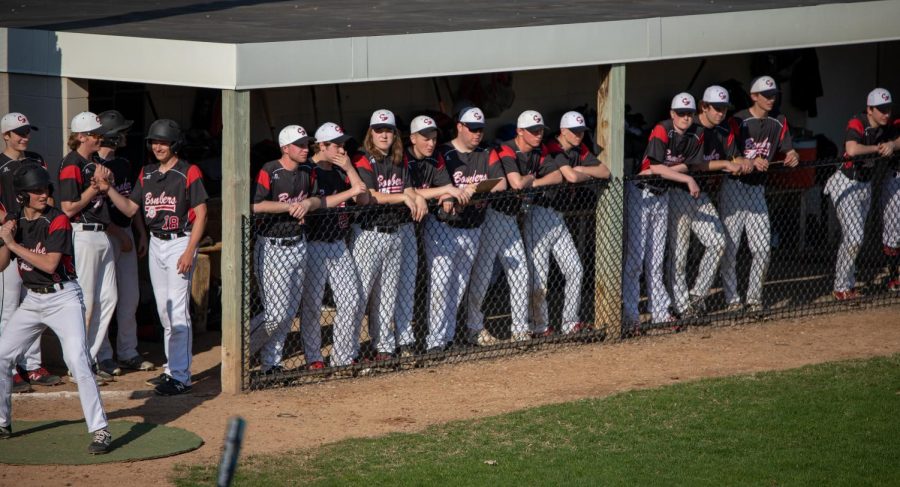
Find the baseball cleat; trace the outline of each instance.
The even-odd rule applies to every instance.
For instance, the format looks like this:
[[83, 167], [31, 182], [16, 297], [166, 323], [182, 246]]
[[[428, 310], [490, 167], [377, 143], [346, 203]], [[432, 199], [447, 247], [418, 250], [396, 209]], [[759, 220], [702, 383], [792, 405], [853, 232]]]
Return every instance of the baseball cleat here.
[[106, 427], [93, 432], [93, 436], [92, 441], [88, 447], [88, 452], [93, 455], [100, 454], [105, 454], [109, 452], [112, 439], [112, 436]]
[[570, 335], [576, 335], [593, 331], [593, 327], [588, 323], [582, 322], [578, 322], [565, 334]]
[[477, 346], [488, 346], [497, 344], [499, 341], [485, 329], [482, 329], [474, 333], [471, 329], [468, 333], [468, 340], [469, 344]]
[[156, 369], [155, 365], [151, 362], [144, 360], [139, 356], [136, 356], [130, 359], [122, 360], [117, 361], [121, 367], [127, 369], [141, 371], [151, 371]]
[[122, 375], [122, 370], [114, 360], [110, 359], [99, 361], [98, 368], [102, 373], [108, 374], [110, 377]]
[[511, 342], [520, 342], [529, 341], [531, 338], [531, 334], [528, 332], [514, 332], [511, 336]]
[[165, 380], [167, 376], [165, 373], [162, 373], [157, 376], [149, 379], [145, 381], [146, 384], [150, 386], [155, 387], [163, 383]]
[[171, 396], [185, 394], [191, 392], [192, 387], [177, 380], [167, 375], [162, 383], [155, 387], [155, 391], [158, 395], [167, 396]]
[[[322, 361], [312, 361], [307, 367], [308, 370], [321, 370], [325, 368], [325, 363]], [[274, 366], [273, 369], [275, 368]]]
[[554, 332], [553, 328], [549, 326], [544, 330], [542, 331], [536, 331], [532, 333], [532, 338], [534, 339], [547, 338], [553, 336]]
[[30, 384], [22, 378], [20, 374], [16, 371], [13, 376], [13, 382], [12, 393], [25, 393], [32, 392], [33, 390]]
[[889, 281], [887, 285], [888, 290], [894, 292], [900, 292], [900, 279], [894, 279], [890, 281]]
[[848, 301], [860, 298], [862, 295], [854, 289], [850, 289], [845, 291], [833, 291], [832, 295], [836, 301]]
[[51, 374], [43, 367], [39, 367], [38, 369], [28, 371], [28, 381], [32, 384], [44, 386], [54, 386], [62, 383], [62, 379], [58, 376]]
[[9, 426], [0, 426], [0, 440], [7, 439], [11, 437], [12, 437], [12, 430], [11, 425]]

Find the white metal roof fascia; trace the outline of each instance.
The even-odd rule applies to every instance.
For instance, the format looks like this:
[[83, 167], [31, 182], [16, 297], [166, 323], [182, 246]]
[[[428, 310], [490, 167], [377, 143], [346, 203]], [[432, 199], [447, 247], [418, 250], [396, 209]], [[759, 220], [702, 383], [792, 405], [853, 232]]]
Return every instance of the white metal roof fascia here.
[[900, 18], [900, 0], [885, 0], [850, 4], [830, 4], [807, 7], [591, 23], [469, 31], [268, 43], [241, 44], [237, 46], [237, 89], [251, 89], [384, 80], [476, 73], [637, 62], [761, 51], [897, 40], [900, 36], [895, 19]]
[[136, 82], [157, 84], [230, 89], [236, 85], [236, 45], [186, 41], [19, 29], [0, 29], [0, 40], [5, 40], [6, 59], [0, 58], [0, 72]]

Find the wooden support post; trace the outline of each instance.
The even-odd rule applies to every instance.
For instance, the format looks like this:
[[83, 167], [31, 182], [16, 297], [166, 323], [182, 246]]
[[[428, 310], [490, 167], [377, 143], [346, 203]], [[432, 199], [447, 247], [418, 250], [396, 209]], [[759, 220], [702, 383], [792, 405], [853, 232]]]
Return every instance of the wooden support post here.
[[247, 298], [243, 289], [244, 279], [243, 273], [248, 271], [243, 268], [244, 257], [243, 222], [249, 215], [250, 181], [250, 91], [222, 90], [222, 121], [223, 125], [222, 146], [222, 245], [221, 264], [222, 286], [222, 356], [221, 379], [223, 393], [241, 393], [244, 350], [243, 352], [244, 303]]
[[595, 274], [595, 323], [598, 327], [605, 325], [608, 336], [619, 336], [622, 322], [622, 278], [624, 259], [624, 234], [625, 224], [624, 201], [624, 164], [625, 64], [600, 67], [600, 83], [597, 95], [597, 142], [604, 149], [599, 158], [611, 171], [609, 186], [602, 194], [596, 211]]

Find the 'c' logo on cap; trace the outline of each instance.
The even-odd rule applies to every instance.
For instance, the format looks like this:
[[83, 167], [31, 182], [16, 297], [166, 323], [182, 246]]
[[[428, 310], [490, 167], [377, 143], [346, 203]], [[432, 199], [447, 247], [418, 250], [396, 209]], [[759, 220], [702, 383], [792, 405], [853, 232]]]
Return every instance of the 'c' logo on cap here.
[[22, 123], [28, 123], [28, 122], [27, 118], [23, 115], [19, 115], [17, 118], [18, 121]]
[[298, 127], [297, 131], [299, 135], [304, 136], [306, 136], [307, 135], [305, 131], [302, 127]]
[[881, 96], [884, 101], [889, 101], [889, 97], [887, 93], [882, 91]]
[[535, 114], [533, 117], [534, 121], [540, 123], [541, 121], [541, 117], [539, 115]]
[[726, 95], [724, 91], [719, 91], [718, 95], [721, 100], [725, 100], [726, 99]]
[[683, 99], [682, 97], [682, 102], [684, 106], [690, 106], [690, 101], [688, 98], [684, 97]]
[[335, 124], [333, 127], [336, 133], [342, 134], [344, 133], [341, 127]]
[[384, 113], [380, 113], [382, 114], [379, 114], [379, 118], [381, 121], [385, 121], [388, 120], [388, 116]]
[[768, 87], [772, 87], [774, 85], [774, 81], [770, 79], [767, 79], [765, 82]]
[[101, 123], [99, 116], [95, 116], [95, 119], [98, 124]]
[[429, 118], [427, 118], [423, 120], [423, 123], [426, 125], [432, 125], [433, 123], [433, 121]]
[[473, 116], [476, 120], [482, 120], [482, 116], [481, 113], [477, 112], [475, 112], [474, 111]]
[[578, 123], [583, 124], [584, 122], [583, 118], [580, 116], [576, 116], [576, 120]]

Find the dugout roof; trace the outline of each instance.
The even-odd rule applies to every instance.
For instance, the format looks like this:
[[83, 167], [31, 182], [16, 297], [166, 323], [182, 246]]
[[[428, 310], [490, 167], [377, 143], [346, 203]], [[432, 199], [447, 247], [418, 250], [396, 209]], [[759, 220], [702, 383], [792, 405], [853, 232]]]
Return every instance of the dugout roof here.
[[718, 1], [704, 0], [567, 0], [556, 2], [529, 0], [390, 0], [274, 1], [248, 0], [120, 2], [89, 0], [18, 0], [0, 5], [0, 41], [7, 45], [0, 52], [0, 72], [48, 75], [230, 89], [247, 89], [424, 77], [470, 73], [620, 63], [900, 39], [900, 0], [867, 1], [793, 0]]

